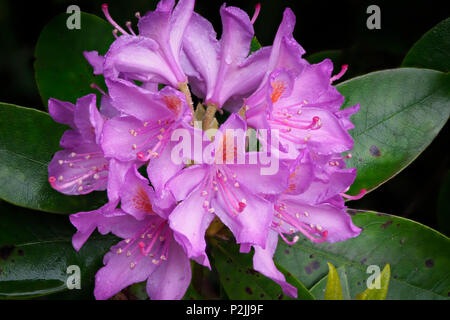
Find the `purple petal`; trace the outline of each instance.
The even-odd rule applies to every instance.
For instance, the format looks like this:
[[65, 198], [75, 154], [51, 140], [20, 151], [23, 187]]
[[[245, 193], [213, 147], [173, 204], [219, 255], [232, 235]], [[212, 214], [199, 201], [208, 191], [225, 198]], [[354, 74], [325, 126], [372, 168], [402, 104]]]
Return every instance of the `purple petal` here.
[[168, 181], [167, 187], [172, 193], [177, 201], [181, 201], [187, 198], [193, 191], [193, 190], [198, 188], [205, 179], [208, 173], [209, 166], [205, 165], [193, 165], [181, 171]]
[[151, 200], [154, 193], [153, 189], [150, 187], [147, 179], [141, 176], [137, 170], [136, 166], [132, 166], [125, 176], [123, 188], [120, 191], [121, 207], [123, 211], [130, 214], [139, 220], [142, 220], [148, 216], [156, 213], [153, 211]]
[[283, 19], [279, 27], [272, 46], [272, 50], [268, 65], [268, 71], [267, 76], [273, 71], [280, 68], [289, 69], [299, 73], [308, 63], [300, 57], [306, 52], [295, 40], [292, 35], [295, 25], [295, 16], [291, 9], [287, 8], [283, 14]]
[[340, 120], [341, 124], [345, 130], [349, 130], [354, 129], [354, 124], [350, 121], [350, 117], [354, 114], [359, 111], [361, 105], [357, 104], [355, 106], [349, 107], [339, 111], [335, 113], [336, 115]]
[[106, 119], [110, 119], [117, 116], [120, 116], [120, 111], [117, 110], [112, 104], [111, 98], [108, 96], [102, 96], [100, 106], [100, 112]]
[[61, 138], [60, 142], [60, 146], [63, 148], [74, 148], [81, 144], [85, 142], [84, 139], [78, 130], [66, 130]]
[[68, 149], [56, 152], [48, 167], [49, 181], [52, 187], [59, 192], [70, 195], [76, 195], [89, 193], [95, 190], [105, 190], [107, 181], [108, 171], [108, 161], [104, 158], [102, 150], [95, 144], [83, 144], [78, 147], [73, 149]]
[[353, 182], [356, 176], [356, 168], [347, 169], [337, 170], [329, 174], [328, 179], [325, 181], [316, 178], [312, 180], [308, 188], [302, 193], [297, 195], [297, 198], [302, 201], [313, 204], [320, 203], [328, 200], [341, 193], [346, 191]]
[[108, 52], [105, 56], [104, 71], [105, 78], [118, 78], [121, 73], [132, 79], [145, 82], [150, 81], [163, 83], [178, 87], [178, 81], [169, 64], [159, 50], [159, 45], [153, 40], [149, 38], [140, 36], [131, 36], [123, 35], [116, 40], [111, 46]]
[[204, 83], [204, 86], [195, 85], [196, 82], [189, 81], [194, 90], [199, 93], [201, 98], [212, 95], [214, 89], [215, 81], [219, 67], [219, 58], [220, 46], [219, 42], [216, 38], [216, 34], [211, 23], [206, 19], [194, 12], [184, 34], [183, 41], [183, 51], [184, 53], [182, 61], [183, 69], [188, 76], [196, 78]]
[[317, 227], [320, 226], [322, 230], [327, 231], [328, 233], [326, 241], [331, 243], [339, 241], [343, 241], [358, 236], [362, 230], [354, 225], [349, 214], [347, 213], [345, 209], [335, 207], [329, 204], [315, 205], [309, 205], [304, 203], [295, 196], [284, 196], [279, 199], [287, 206], [287, 211], [298, 212], [308, 212], [308, 216], [304, 215], [299, 215], [299, 220], [308, 225], [312, 224]]
[[177, 164], [172, 161], [171, 154], [173, 147], [173, 143], [169, 143], [164, 149], [162, 153], [157, 158], [151, 159], [147, 167], [147, 173], [150, 180], [155, 190], [155, 203], [159, 208], [164, 209], [168, 209], [176, 203], [175, 199], [170, 191], [166, 187], [166, 183], [180, 171], [184, 167], [184, 163]]
[[97, 227], [101, 224], [105, 223], [108, 219], [104, 217], [104, 212], [109, 212], [114, 210], [117, 205], [117, 202], [109, 202], [97, 210], [86, 212], [81, 212], [74, 214], [70, 215], [70, 220], [73, 225], [77, 228], [77, 232], [74, 235], [72, 239], [72, 243], [75, 250], [79, 251], [80, 249], [90, 236]]
[[109, 170], [107, 186], [108, 199], [111, 201], [116, 201], [119, 197], [119, 193], [123, 186], [125, 175], [133, 164], [133, 162], [122, 162], [113, 158], [109, 163]]
[[[278, 194], [286, 190], [288, 188], [289, 168], [279, 162], [279, 159], [275, 158], [270, 159], [273, 162], [279, 163], [271, 168], [272, 163], [262, 165], [259, 152], [250, 152], [246, 154], [246, 159], [245, 164], [226, 165], [232, 173], [236, 174], [236, 178], [240, 184], [249, 187], [251, 186], [251, 190], [255, 193], [268, 194]], [[251, 158], [257, 159], [257, 163], [251, 164]]]
[[130, 116], [123, 116], [114, 118], [105, 122], [101, 141], [101, 145], [104, 152], [105, 156], [115, 158], [121, 161], [131, 161], [137, 159], [137, 153], [140, 152], [147, 153], [147, 150], [151, 148], [153, 143], [155, 143], [159, 130], [154, 129], [135, 136], [133, 133], [144, 127], [144, 122]]
[[254, 269], [259, 272], [268, 277], [277, 283], [282, 287], [284, 293], [290, 297], [297, 298], [297, 288], [296, 288], [288, 283], [287, 282], [284, 276], [276, 267], [273, 260], [273, 256], [277, 246], [278, 239], [278, 235], [275, 231], [271, 231], [268, 236], [266, 245], [265, 249], [258, 246], [254, 246], [255, 250], [253, 261]]
[[178, 59], [180, 52], [184, 33], [190, 20], [192, 16], [195, 2], [194, 0], [180, 0], [177, 5], [174, 9], [172, 15], [170, 23], [171, 23], [170, 38], [170, 45], [175, 58]]
[[70, 127], [75, 128], [74, 117], [75, 105], [69, 102], [62, 101], [52, 98], [50, 98], [48, 102], [49, 114], [56, 122], [69, 125]]
[[147, 282], [147, 293], [152, 300], [178, 300], [183, 297], [191, 281], [191, 268], [189, 260], [182, 248], [176, 241], [171, 241], [168, 260], [164, 262], [152, 273]]
[[108, 299], [129, 285], [146, 280], [154, 271], [158, 266], [152, 262], [152, 258], [146, 257], [142, 258], [133, 269], [130, 264], [139, 259], [141, 254], [138, 249], [129, 255], [124, 253], [120, 254], [117, 253], [119, 249], [126, 247], [126, 241], [120, 241], [117, 245], [112, 247], [110, 252], [105, 255], [104, 260], [105, 266], [98, 271], [95, 278], [95, 287], [94, 294], [96, 299], [100, 300], [104, 300]]
[[314, 107], [323, 108], [333, 112], [338, 111], [345, 98], [330, 84], [330, 78], [333, 66], [332, 62], [328, 59], [327, 59], [318, 64], [306, 66], [303, 71], [295, 80], [293, 89], [290, 95], [281, 99], [276, 105], [277, 108], [280, 108], [303, 104], [307, 107]]
[[250, 48], [250, 44], [254, 34], [253, 26], [247, 14], [242, 10], [236, 7], [227, 7], [224, 3], [220, 9], [220, 14], [222, 19], [223, 33], [220, 41], [221, 45], [221, 58], [223, 61], [221, 65], [222, 69], [225, 64], [240, 64], [248, 55]]
[[84, 51], [83, 54], [86, 59], [93, 68], [94, 69], [94, 73], [95, 75], [99, 75], [103, 73], [103, 69], [104, 57], [99, 55], [97, 51]]
[[[235, 237], [237, 243], [247, 243], [264, 247], [269, 230], [270, 225], [273, 217], [273, 204], [250, 191], [251, 186], [241, 186], [231, 191], [233, 191], [237, 200], [246, 204], [245, 208], [240, 212], [233, 213], [233, 202], [236, 202], [236, 199], [230, 199], [226, 192], [222, 192], [215, 197], [211, 199], [211, 207], [215, 209], [215, 213], [226, 226], [231, 230]], [[201, 206], [197, 207], [201, 210]]]
[[218, 79], [215, 93], [211, 100], [220, 102], [221, 104], [225, 104], [231, 97], [238, 96], [249, 96], [252, 92], [258, 88], [265, 74], [268, 60], [270, 53], [270, 47], [265, 47], [255, 52], [235, 68], [227, 68], [227, 71], [223, 73], [225, 75], [223, 80]]
[[[85, 96], [78, 99], [76, 104], [76, 108], [74, 114], [74, 119], [75, 125], [78, 130], [82, 136], [86, 141], [96, 141], [96, 134], [100, 135], [103, 124], [103, 120], [99, 114], [96, 105], [96, 94], [90, 94]], [[96, 130], [96, 125], [100, 125], [99, 126], [100, 131]], [[95, 112], [97, 113], [97, 118], [95, 113]], [[93, 120], [94, 122], [90, 121]]]
[[[115, 80], [106, 80], [112, 102], [116, 109], [128, 115], [133, 116], [142, 121], [153, 120], [158, 119], [173, 118], [174, 116], [173, 112], [169, 109], [163, 100], [163, 96], [161, 94], [152, 92], [141, 88], [128, 81], [120, 79]], [[172, 92], [180, 101], [180, 109], [182, 103], [185, 101], [184, 96], [180, 97], [178, 93]]]
[[189, 258], [192, 258], [200, 264], [210, 268], [208, 257], [205, 251], [206, 248], [205, 235], [206, 230], [214, 218], [214, 215], [206, 210], [202, 210], [203, 200], [201, 193], [200, 187], [198, 187], [192, 191], [186, 199], [177, 206], [169, 217], [170, 226], [174, 232], [174, 237], [183, 248]]

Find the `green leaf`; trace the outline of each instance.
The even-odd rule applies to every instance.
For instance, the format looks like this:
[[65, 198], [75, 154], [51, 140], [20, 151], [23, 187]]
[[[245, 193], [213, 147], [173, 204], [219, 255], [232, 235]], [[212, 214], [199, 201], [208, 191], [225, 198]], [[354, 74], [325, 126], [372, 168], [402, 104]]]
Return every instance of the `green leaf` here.
[[144, 281], [133, 284], [126, 289], [126, 295], [131, 301], [131, 299], [136, 300], [149, 300], [149, 297], [146, 289], [147, 281]]
[[[324, 295], [328, 270], [327, 261], [336, 266], [343, 284], [344, 296], [348, 286], [349, 298], [354, 299], [357, 294], [364, 290], [367, 279], [371, 274], [366, 272], [369, 265], [383, 266], [390, 263], [392, 276], [390, 281], [387, 299], [447, 299], [450, 294], [450, 277], [448, 270], [450, 263], [450, 239], [439, 233], [421, 224], [404, 218], [379, 213], [351, 210], [353, 223], [363, 229], [359, 236], [344, 242], [315, 244], [303, 237], [294, 245], [290, 246], [280, 241], [274, 260], [281, 265], [306, 286], [316, 298], [321, 299]], [[345, 273], [345, 280], [341, 275]]]
[[203, 300], [202, 296], [197, 292], [191, 283], [188, 288], [182, 300]]
[[351, 118], [355, 126], [350, 132], [354, 139], [354, 147], [352, 151], [352, 158], [347, 161], [348, 167], [357, 167], [357, 177], [350, 190], [350, 194], [357, 194], [360, 189], [372, 190], [396, 175], [414, 160], [432, 141], [447, 121], [450, 111], [450, 75], [425, 69], [404, 68], [375, 72], [340, 83], [337, 88], [346, 98], [343, 108], [360, 103], [360, 111]]
[[[103, 266], [102, 262], [103, 256], [114, 243], [118, 242], [117, 238], [110, 236], [92, 236], [78, 253], [72, 246], [71, 240], [75, 230], [70, 223], [68, 217], [45, 214], [13, 206], [0, 201], [0, 299], [20, 299], [60, 293], [64, 294], [64, 298], [93, 298], [94, 276], [98, 269]], [[81, 290], [73, 289], [69, 291], [66, 285], [67, 280], [73, 273], [67, 273], [67, 268], [72, 265], [80, 267], [81, 285]]]
[[250, 52], [251, 53], [252, 53], [262, 48], [262, 46], [256, 37], [253, 37], [251, 41]]
[[326, 288], [325, 293], [325, 300], [343, 300], [343, 293], [341, 283], [336, 269], [331, 263], [327, 262], [329, 270]]
[[402, 63], [402, 67], [418, 67], [439, 70], [439, 71], [448, 72], [450, 71], [450, 18], [448, 18], [441, 22], [426, 33], [413, 46], [407, 54]]
[[[221, 281], [226, 293], [231, 300], [259, 299], [263, 300], [286, 299], [291, 299], [283, 294], [281, 287], [273, 281], [253, 269], [252, 254], [239, 253], [239, 247], [231, 242], [219, 241], [212, 249], [215, 265]], [[309, 300], [314, 299], [301, 282], [290, 274], [285, 274], [288, 281], [298, 289], [298, 296], [300, 300]], [[281, 272], [286, 271], [282, 267]]]
[[36, 82], [44, 105], [47, 106], [48, 99], [51, 97], [70, 102], [75, 103], [76, 99], [94, 91], [90, 86], [91, 83], [96, 83], [102, 87], [104, 82], [102, 77], [97, 77], [93, 75], [93, 70], [83, 55], [83, 51], [90, 51], [94, 50], [98, 51], [101, 55], [105, 54], [109, 46], [113, 41], [112, 28], [106, 21], [94, 15], [85, 13], [80, 13], [81, 28], [69, 30], [66, 25], [68, 14], [61, 14], [52, 19], [43, 29], [38, 40], [35, 51], [35, 61], [34, 65]]
[[359, 300], [385, 300], [387, 295], [389, 285], [390, 275], [390, 266], [388, 263], [384, 268], [379, 276], [375, 279], [375, 283], [379, 282], [380, 287], [379, 289], [375, 288], [367, 288], [365, 291], [361, 293], [356, 295], [356, 299]]
[[53, 121], [47, 113], [4, 103], [0, 103], [0, 181], [4, 182], [0, 186], [0, 198], [16, 205], [42, 211], [57, 213], [71, 213], [96, 209], [106, 202], [105, 192], [96, 192], [83, 196], [69, 196], [59, 193], [51, 188], [48, 182], [48, 173], [47, 166], [53, 155], [59, 148], [59, 141], [66, 127]]

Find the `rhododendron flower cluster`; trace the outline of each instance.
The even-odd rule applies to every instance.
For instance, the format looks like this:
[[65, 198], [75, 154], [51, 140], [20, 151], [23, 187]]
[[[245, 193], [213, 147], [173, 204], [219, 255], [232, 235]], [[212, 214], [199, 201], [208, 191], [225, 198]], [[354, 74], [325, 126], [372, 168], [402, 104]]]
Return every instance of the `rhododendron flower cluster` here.
[[[347, 65], [336, 75], [332, 75], [333, 63], [327, 59], [317, 64], [309, 64], [302, 56], [305, 52], [292, 36], [296, 18], [290, 9], [286, 9], [272, 45], [250, 53], [250, 45], [254, 35], [253, 25], [260, 9], [258, 5], [252, 18], [239, 8], [223, 5], [220, 10], [223, 31], [219, 40], [210, 22], [194, 11], [194, 0], [161, 0], [156, 9], [142, 16], [138, 13], [137, 33], [129, 21], [123, 29], [110, 15], [106, 4], [101, 7], [117, 38], [103, 57], [95, 51], [83, 52], [95, 73], [104, 75], [107, 92], [97, 88], [103, 96], [98, 106], [94, 93], [80, 98], [75, 105], [50, 98], [49, 111], [54, 120], [70, 126], [61, 139], [62, 151], [58, 151], [49, 165], [49, 182], [54, 189], [69, 196], [107, 189], [108, 203], [95, 211], [75, 213], [69, 218], [77, 230], [72, 244], [78, 251], [96, 228], [102, 235], [110, 232], [123, 239], [106, 254], [103, 267], [96, 275], [95, 298], [107, 299], [131, 284], [147, 280], [147, 291], [151, 299], [182, 299], [191, 279], [190, 259], [211, 268], [207, 253], [206, 231], [215, 218], [231, 231], [243, 254], [254, 248], [253, 268], [277, 282], [288, 296], [297, 297], [297, 291], [274, 266], [273, 257], [279, 238], [291, 245], [302, 235], [315, 243], [343, 241], [359, 235], [361, 230], [355, 226], [347, 213], [344, 198], [355, 198], [345, 194], [356, 177], [356, 168], [346, 168], [345, 159], [351, 157], [353, 141], [348, 131], [353, 128], [350, 117], [360, 106], [340, 110], [345, 98], [331, 85], [346, 71]], [[217, 130], [214, 126], [214, 114], [223, 108], [232, 113]], [[259, 148], [249, 148], [249, 129], [256, 131]], [[195, 109], [190, 89], [200, 103]], [[263, 159], [269, 158], [278, 164], [274, 166]]]

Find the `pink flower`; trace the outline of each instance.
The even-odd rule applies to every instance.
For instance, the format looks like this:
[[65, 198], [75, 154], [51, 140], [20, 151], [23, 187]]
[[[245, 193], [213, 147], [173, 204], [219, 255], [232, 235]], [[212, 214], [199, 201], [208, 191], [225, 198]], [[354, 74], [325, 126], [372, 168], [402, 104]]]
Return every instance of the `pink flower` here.
[[[60, 143], [64, 150], [56, 152], [48, 167], [49, 181], [52, 187], [59, 192], [70, 195], [86, 194], [96, 190], [104, 190], [109, 186], [108, 193], [111, 199], [115, 197], [117, 186], [129, 165], [121, 162], [107, 159], [99, 145], [105, 118], [98, 110], [96, 106], [96, 96], [91, 94], [77, 100], [76, 106], [68, 102], [64, 102], [54, 99], [49, 99], [49, 113], [55, 121], [68, 125], [72, 128], [66, 131], [62, 137]], [[102, 110], [108, 109], [107, 100], [102, 100]]]
[[[287, 188], [287, 182], [288, 172], [287, 167], [280, 166], [278, 171], [271, 175], [262, 175], [260, 171], [262, 163], [249, 164], [250, 153], [245, 153], [245, 141], [246, 123], [237, 115], [233, 113], [220, 128], [219, 134], [214, 143], [213, 163], [193, 165], [181, 171], [167, 182], [167, 187], [173, 194], [177, 201], [182, 201], [174, 210], [169, 217], [170, 225], [175, 232], [175, 237], [184, 247], [189, 257], [195, 258], [199, 263], [210, 266], [205, 251], [205, 232], [215, 215], [232, 231], [238, 243], [244, 243], [257, 244], [264, 247], [272, 218], [273, 204], [258, 194], [278, 194]], [[241, 133], [230, 137], [227, 133], [228, 128]], [[245, 164], [236, 164], [238, 158], [245, 159]], [[237, 142], [233, 143], [236, 136]]]
[[183, 40], [182, 63], [184, 71], [189, 77], [189, 81], [194, 93], [205, 100], [206, 104], [213, 104], [220, 109], [225, 103], [234, 110], [242, 104], [242, 98], [252, 93], [258, 86], [264, 75], [270, 52], [270, 48], [262, 48], [249, 56], [250, 44], [254, 34], [253, 26], [247, 14], [239, 8], [233, 7], [227, 7], [223, 5], [220, 10], [223, 27], [223, 32], [220, 40], [216, 40], [216, 34], [210, 22], [194, 12], [186, 29]]
[[111, 232], [124, 240], [112, 247], [110, 252], [105, 255], [104, 260], [105, 266], [97, 272], [96, 277], [94, 294], [97, 299], [107, 299], [131, 284], [147, 280], [147, 292], [151, 299], [180, 299], [184, 296], [191, 279], [190, 263], [182, 247], [174, 240], [172, 231], [169, 227], [167, 219], [168, 212], [152, 207], [152, 201], [154, 194], [146, 179], [138, 173], [136, 167], [132, 167], [125, 176], [124, 187], [121, 191], [121, 209], [116, 208], [118, 201], [109, 203], [98, 210], [71, 215], [70, 219], [77, 231], [73, 238], [74, 246], [78, 251], [96, 228], [103, 234]]
[[174, 9], [175, 0], [161, 0], [155, 11], [150, 11], [142, 18], [138, 15], [139, 21], [138, 25], [139, 35], [135, 34], [131, 27], [131, 23], [127, 23], [130, 34], [116, 23], [109, 14], [107, 4], [102, 6], [105, 16], [112, 25], [123, 34], [113, 43], [103, 59], [95, 52], [85, 53], [86, 58], [94, 67], [94, 73], [103, 73], [105, 77], [114, 79], [119, 77], [147, 82], [162, 83], [171, 85], [177, 88], [186, 82], [186, 77], [181, 68], [179, 59], [184, 31], [193, 12], [194, 0], [180, 0]]

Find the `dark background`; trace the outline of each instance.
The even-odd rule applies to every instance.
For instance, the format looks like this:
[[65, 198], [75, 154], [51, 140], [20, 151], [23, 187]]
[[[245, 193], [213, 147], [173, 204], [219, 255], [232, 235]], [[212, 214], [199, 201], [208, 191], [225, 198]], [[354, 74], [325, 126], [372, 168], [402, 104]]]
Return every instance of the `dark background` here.
[[[344, 63], [349, 64], [349, 70], [342, 80], [371, 71], [398, 67], [408, 50], [425, 32], [450, 15], [450, 9], [444, 5], [445, 1], [363, 1], [353, 0], [341, 1], [301, 0], [293, 1], [262, 1], [262, 10], [255, 24], [255, 32], [262, 45], [270, 45], [280, 22], [284, 8], [288, 6], [295, 12], [297, 19], [295, 34], [297, 40], [309, 54], [324, 50], [337, 49], [342, 50], [342, 54], [334, 62], [337, 69]], [[77, 4], [83, 11], [102, 16], [101, 5], [104, 1], [92, 0], [77, 1], [73, 0], [33, 1], [0, 0], [0, 101], [43, 109], [42, 103], [34, 80], [33, 61], [34, 48], [40, 32], [46, 23], [54, 16], [65, 11], [70, 4]], [[449, 235], [450, 224], [444, 222], [438, 223], [438, 203], [439, 193], [445, 180], [449, 180], [448, 170], [449, 154], [449, 131], [448, 124], [427, 149], [406, 169], [391, 180], [362, 199], [348, 204], [353, 208], [369, 209], [406, 217], [424, 223]], [[139, 11], [143, 14], [148, 10], [153, 10], [157, 2], [152, 0], [120, 1], [109, 1], [110, 14], [122, 26], [128, 19], [136, 23], [134, 12]], [[222, 0], [197, 0], [196, 11], [205, 16], [212, 22], [219, 35], [221, 28], [219, 10]], [[366, 26], [367, 15], [366, 10], [370, 4], [377, 4], [381, 9], [381, 30], [368, 30]], [[239, 6], [252, 16], [257, 1], [228, 1], [227, 5]], [[441, 199], [448, 203], [450, 194], [441, 194]]]

